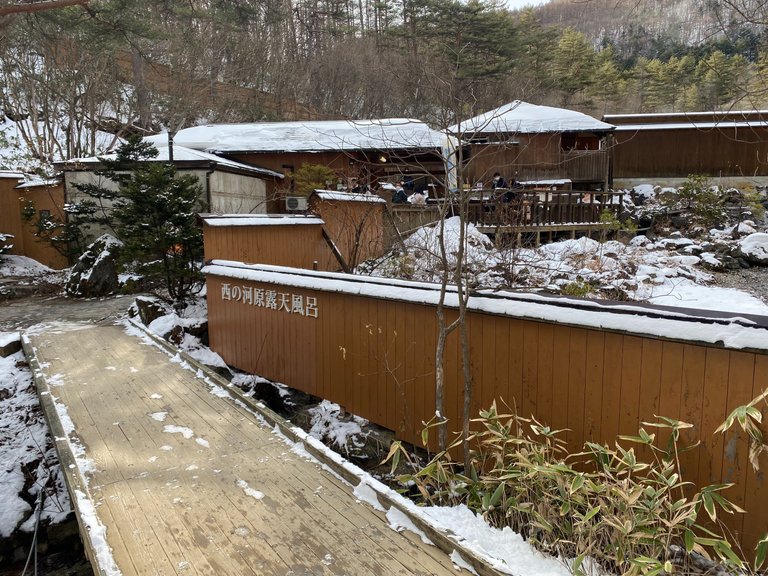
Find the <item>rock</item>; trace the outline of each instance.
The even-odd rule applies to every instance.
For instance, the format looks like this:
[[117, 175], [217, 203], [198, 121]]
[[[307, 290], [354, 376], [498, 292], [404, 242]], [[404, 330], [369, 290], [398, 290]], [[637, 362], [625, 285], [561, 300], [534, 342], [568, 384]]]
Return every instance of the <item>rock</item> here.
[[21, 350], [21, 342], [19, 332], [13, 333], [0, 333], [0, 357], [7, 357]]
[[710, 252], [705, 252], [700, 255], [700, 265], [704, 268], [711, 271], [716, 271], [720, 272], [725, 270], [725, 266], [723, 262], [714, 254]]
[[[134, 302], [135, 312], [133, 315], [138, 314], [140, 320], [143, 325], [148, 326], [156, 319], [171, 313], [170, 308], [162, 302], [158, 300], [146, 297], [137, 297]], [[133, 312], [134, 308], [132, 307], [131, 311]]]
[[65, 285], [65, 291], [70, 296], [87, 298], [104, 296], [116, 293], [119, 287], [116, 261], [123, 243], [110, 235], [105, 234], [92, 243], [80, 257], [70, 272]]
[[768, 266], [768, 234], [764, 233], [754, 233], [741, 240], [739, 247], [742, 256], [748, 263], [763, 266]]

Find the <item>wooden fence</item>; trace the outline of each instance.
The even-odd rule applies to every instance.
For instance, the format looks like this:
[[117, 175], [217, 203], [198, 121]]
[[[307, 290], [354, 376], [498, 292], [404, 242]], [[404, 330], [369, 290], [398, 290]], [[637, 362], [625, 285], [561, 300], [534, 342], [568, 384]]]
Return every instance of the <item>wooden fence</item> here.
[[[713, 432], [734, 407], [747, 402], [768, 385], [768, 328], [765, 318], [732, 318], [711, 313], [705, 316], [648, 306], [608, 305], [582, 301], [519, 295], [482, 293], [472, 297], [468, 323], [473, 384], [472, 414], [497, 399], [554, 427], [566, 429], [569, 447], [575, 451], [587, 440], [612, 443], [618, 434], [635, 434], [642, 422], [661, 415], [690, 422], [696, 427], [684, 433], [686, 443], [702, 440], [699, 448], [682, 454], [683, 476], [696, 483], [734, 482], [726, 496], [750, 512], [727, 519], [745, 547], [751, 548], [768, 527], [765, 474], [755, 474], [747, 462], [747, 440], [737, 432], [721, 435]], [[422, 427], [435, 413], [434, 391], [437, 286], [285, 268], [236, 265], [214, 261], [207, 269], [210, 345], [227, 363], [345, 406], [348, 410], [396, 432], [397, 436], [419, 446]], [[460, 430], [462, 391], [458, 334], [450, 335], [445, 360], [446, 414], [453, 429]], [[449, 293], [449, 317], [455, 317], [455, 295]]]

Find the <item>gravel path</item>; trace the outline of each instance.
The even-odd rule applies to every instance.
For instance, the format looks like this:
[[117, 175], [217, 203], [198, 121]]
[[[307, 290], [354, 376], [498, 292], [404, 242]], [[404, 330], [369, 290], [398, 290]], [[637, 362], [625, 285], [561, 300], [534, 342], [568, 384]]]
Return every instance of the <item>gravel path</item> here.
[[713, 284], [720, 287], [736, 289], [746, 292], [758, 298], [764, 302], [768, 303], [768, 267], [752, 267], [752, 268], [726, 272], [722, 273], [714, 273], [714, 280]]

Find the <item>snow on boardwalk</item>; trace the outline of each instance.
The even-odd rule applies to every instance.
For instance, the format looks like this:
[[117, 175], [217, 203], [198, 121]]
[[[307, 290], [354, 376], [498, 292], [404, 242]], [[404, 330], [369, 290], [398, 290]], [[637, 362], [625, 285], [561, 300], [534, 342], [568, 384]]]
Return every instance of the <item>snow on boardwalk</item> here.
[[[361, 575], [457, 574], [449, 558], [437, 549], [424, 544], [415, 534], [393, 532], [383, 514], [356, 500], [349, 486], [311, 461], [303, 459], [254, 416], [216, 394], [191, 371], [171, 361], [164, 352], [129, 334], [120, 326], [90, 326], [29, 335], [54, 402], [56, 415], [47, 410], [57, 436], [57, 427], [67, 433], [77, 464], [68, 465], [72, 474], [78, 471], [85, 477], [92, 507], [84, 493], [78, 495], [81, 520], [89, 526], [90, 544], [104, 574], [305, 575]], [[106, 528], [106, 546], [103, 542], [102, 527]]]

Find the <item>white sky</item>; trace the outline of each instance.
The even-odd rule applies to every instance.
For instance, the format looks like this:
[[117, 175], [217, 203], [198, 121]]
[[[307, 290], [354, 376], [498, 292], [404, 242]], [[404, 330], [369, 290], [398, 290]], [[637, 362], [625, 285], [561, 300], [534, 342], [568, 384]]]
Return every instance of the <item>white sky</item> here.
[[507, 6], [511, 9], [518, 9], [523, 8], [527, 6], [534, 6], [544, 4], [550, 0], [506, 0]]

